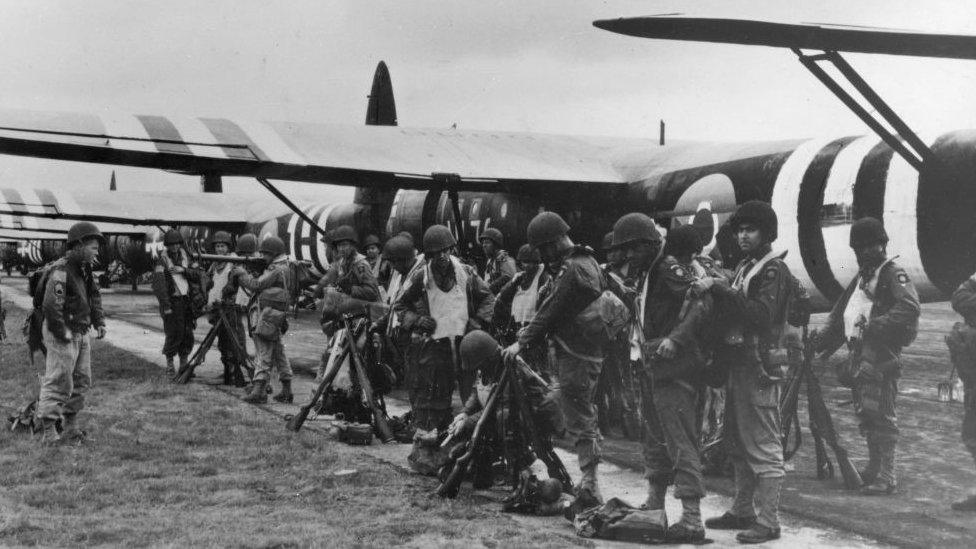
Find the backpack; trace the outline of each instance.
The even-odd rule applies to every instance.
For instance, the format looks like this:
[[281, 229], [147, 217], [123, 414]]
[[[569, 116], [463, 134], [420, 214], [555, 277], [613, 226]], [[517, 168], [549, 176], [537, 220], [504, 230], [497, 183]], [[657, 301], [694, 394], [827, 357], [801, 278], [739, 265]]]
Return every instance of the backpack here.
[[26, 317], [22, 326], [22, 332], [32, 360], [35, 352], [40, 351], [46, 355], [47, 350], [43, 340], [43, 303], [47, 283], [54, 265], [57, 261], [48, 264], [28, 274], [28, 292], [32, 299], [33, 309]]
[[631, 312], [620, 298], [612, 290], [606, 289], [582, 311], [577, 315], [577, 321], [587, 336], [608, 343], [614, 341], [629, 327], [631, 320]]

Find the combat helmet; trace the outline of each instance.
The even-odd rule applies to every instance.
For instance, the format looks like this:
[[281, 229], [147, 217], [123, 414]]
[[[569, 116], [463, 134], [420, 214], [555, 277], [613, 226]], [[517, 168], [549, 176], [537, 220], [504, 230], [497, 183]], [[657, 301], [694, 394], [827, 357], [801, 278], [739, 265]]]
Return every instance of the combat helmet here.
[[566, 222], [556, 212], [546, 211], [538, 214], [531, 220], [527, 228], [527, 239], [529, 244], [534, 248], [554, 242], [567, 234], [570, 228]]
[[95, 237], [101, 242], [105, 242], [105, 239], [98, 227], [93, 223], [85, 221], [81, 221], [71, 226], [66, 234], [67, 244], [69, 247], [75, 243], [84, 241], [86, 238]]
[[443, 225], [433, 225], [425, 231], [423, 238], [423, 248], [425, 254], [433, 254], [454, 246], [457, 244], [455, 237], [447, 227]]
[[660, 242], [662, 239], [655, 223], [649, 216], [641, 213], [631, 213], [623, 216], [614, 224], [613, 233], [612, 247], [622, 247], [637, 242]]

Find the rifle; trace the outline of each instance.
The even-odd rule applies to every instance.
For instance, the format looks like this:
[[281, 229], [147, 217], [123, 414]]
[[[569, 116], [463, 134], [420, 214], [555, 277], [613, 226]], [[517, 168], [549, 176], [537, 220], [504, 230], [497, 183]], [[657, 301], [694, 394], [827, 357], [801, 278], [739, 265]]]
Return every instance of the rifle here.
[[522, 374], [523, 368], [531, 370], [523, 363], [521, 358], [515, 358], [516, 362], [511, 366], [514, 370], [511, 380], [511, 396], [518, 408], [518, 415], [531, 443], [533, 449], [539, 458], [547, 465], [549, 476], [558, 480], [562, 483], [564, 491], [570, 493], [573, 489], [572, 480], [564, 465], [554, 450], [550, 441], [541, 436], [535, 426], [534, 421], [528, 408], [528, 403], [522, 383]]
[[207, 353], [211, 348], [219, 330], [221, 324], [225, 325], [235, 347], [239, 358], [237, 365], [238, 371], [234, 372], [244, 380], [246, 372], [248, 378], [253, 378], [254, 366], [250, 362], [244, 342], [238, 340], [237, 335], [230, 325], [225, 313], [222, 309], [218, 309], [219, 317], [218, 322], [212, 326], [185, 366], [181, 368], [173, 378], [173, 382], [177, 384], [186, 384], [193, 377], [194, 369], [204, 362]]
[[826, 449], [821, 447], [824, 440], [833, 451], [844, 480], [845, 487], [852, 490], [863, 486], [863, 482], [856, 468], [850, 459], [846, 450], [841, 446], [829, 412], [824, 401], [819, 381], [812, 367], [812, 363], [814, 352], [812, 338], [804, 331], [804, 361], [803, 365], [807, 386], [807, 396], [809, 408], [810, 428], [816, 440], [821, 439], [821, 445], [817, 447], [818, 478], [832, 475], [832, 467], [827, 456]]
[[378, 404], [360, 354], [357, 347], [351, 324], [352, 315], [346, 313], [342, 318], [345, 329], [345, 335], [354, 372], [363, 394], [363, 399], [372, 413], [374, 425], [383, 443], [393, 442], [395, 438], [387, 420], [385, 413]]
[[309, 402], [300, 408], [298, 412], [287, 421], [286, 425], [286, 429], [296, 432], [300, 430], [302, 426], [307, 419], [310, 412], [317, 404], [325, 392], [331, 385], [348, 354], [349, 350], [347, 345], [344, 342], [340, 352], [332, 364], [332, 367], [326, 372]]
[[225, 255], [198, 253], [190, 256], [193, 260], [209, 263], [229, 263], [247, 265], [262, 269], [268, 264], [263, 257], [248, 257]]
[[509, 369], [505, 368], [482, 410], [481, 415], [467, 444], [466, 452], [455, 460], [449, 473], [435, 493], [440, 497], [453, 498], [457, 496], [463, 478], [475, 456], [485, 443], [485, 434], [486, 424], [495, 416], [500, 399], [509, 382], [510, 373]]
[[[807, 359], [807, 349], [804, 347], [804, 359], [802, 364], [791, 372], [787, 381], [786, 389], [780, 400], [779, 407], [782, 420], [782, 435], [781, 440], [784, 452], [784, 461], [790, 460], [796, 453], [801, 445], [801, 432], [798, 414], [798, 402], [800, 387], [804, 377], [804, 372], [810, 365]], [[789, 442], [791, 431], [794, 435], [794, 443], [790, 447]]]

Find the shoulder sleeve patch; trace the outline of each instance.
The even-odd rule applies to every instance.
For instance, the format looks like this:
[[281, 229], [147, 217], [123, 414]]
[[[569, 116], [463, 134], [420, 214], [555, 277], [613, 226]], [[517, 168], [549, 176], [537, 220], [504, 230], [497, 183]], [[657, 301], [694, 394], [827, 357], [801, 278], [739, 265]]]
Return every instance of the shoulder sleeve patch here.
[[774, 280], [778, 277], [778, 273], [776, 267], [770, 267], [765, 270], [764, 275], [765, 280], [770, 281]]
[[675, 277], [679, 279], [684, 279], [688, 277], [689, 270], [683, 266], [679, 264], [674, 264], [669, 267], [670, 274]]
[[903, 285], [907, 284], [910, 280], [907, 274], [903, 271], [897, 274], [896, 279], [899, 283]]

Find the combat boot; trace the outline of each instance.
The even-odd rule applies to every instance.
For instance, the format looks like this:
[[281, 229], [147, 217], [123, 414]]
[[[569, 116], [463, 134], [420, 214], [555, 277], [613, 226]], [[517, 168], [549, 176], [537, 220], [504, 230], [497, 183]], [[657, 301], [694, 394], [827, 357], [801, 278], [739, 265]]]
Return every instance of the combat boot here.
[[754, 497], [757, 484], [757, 480], [755, 476], [744, 462], [734, 460], [735, 497], [731, 510], [718, 517], [708, 518], [705, 522], [705, 528], [724, 530], [746, 530], [752, 528], [756, 521], [756, 513], [754, 503]]
[[166, 356], [166, 374], [171, 377], [176, 375], [177, 372], [174, 366], [174, 356]]
[[976, 512], [976, 493], [966, 499], [952, 504], [951, 508], [956, 511], [961, 511]]
[[57, 425], [57, 420], [45, 418], [40, 421], [40, 427], [38, 431], [39, 438], [38, 439], [42, 444], [49, 445], [59, 444], [62, 440]]
[[291, 380], [281, 380], [281, 391], [276, 395], [273, 398], [274, 401], [282, 403], [293, 403], [294, 398], [293, 394], [291, 390]]
[[879, 471], [874, 481], [863, 487], [861, 491], [862, 495], [876, 496], [883, 495], [891, 495], [897, 492], [897, 484], [895, 474], [895, 443], [891, 441], [885, 441], [877, 444], [880, 462]]
[[739, 533], [736, 538], [740, 543], [753, 544], [779, 539], [780, 533], [778, 510], [783, 477], [759, 477], [756, 492], [756, 497], [759, 513], [756, 523], [748, 530]]
[[641, 506], [642, 509], [649, 510], [653, 510], [664, 509], [665, 505], [665, 498], [667, 486], [649, 480], [648, 485], [648, 494], [646, 500]]
[[677, 523], [667, 529], [665, 541], [671, 543], [697, 543], [705, 540], [705, 530], [701, 519], [700, 502], [700, 498], [695, 497], [693, 498], [682, 498], [682, 517]]
[[872, 437], [867, 436], [867, 444], [869, 460], [865, 468], [858, 471], [859, 474], [864, 484], [867, 485], [874, 483], [877, 478], [880, 467], [880, 453]]
[[185, 371], [188, 366], [188, 355], [180, 355], [179, 358], [179, 371]]
[[267, 380], [259, 379], [253, 382], [250, 392], [243, 398], [243, 401], [252, 404], [263, 404], [268, 402], [266, 388], [267, 384]]
[[62, 442], [81, 443], [87, 441], [87, 433], [77, 427], [77, 414], [63, 414], [63, 429], [61, 435]]
[[577, 499], [582, 509], [584, 509], [604, 504], [603, 500], [599, 487], [597, 475], [597, 464], [593, 463], [582, 470], [582, 478], [577, 493]]

